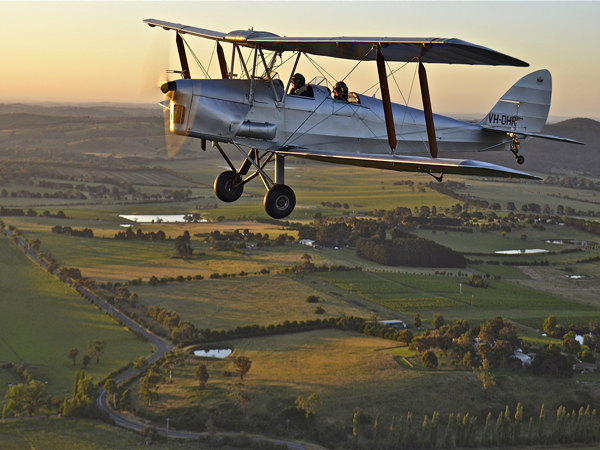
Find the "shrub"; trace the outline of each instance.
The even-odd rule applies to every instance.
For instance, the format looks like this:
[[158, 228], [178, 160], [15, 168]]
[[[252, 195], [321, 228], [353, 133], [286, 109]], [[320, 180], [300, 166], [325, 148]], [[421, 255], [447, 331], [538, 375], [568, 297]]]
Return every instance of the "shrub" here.
[[311, 303], [318, 303], [319, 299], [319, 297], [315, 295], [309, 295], [306, 300], [306, 302]]

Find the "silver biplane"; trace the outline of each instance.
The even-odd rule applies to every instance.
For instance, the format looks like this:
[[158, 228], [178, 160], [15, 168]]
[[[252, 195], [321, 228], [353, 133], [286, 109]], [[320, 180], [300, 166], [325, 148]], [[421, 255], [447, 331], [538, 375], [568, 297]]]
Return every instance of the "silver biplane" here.
[[[525, 158], [518, 153], [521, 143], [533, 137], [578, 143], [570, 139], [540, 134], [549, 113], [552, 88], [551, 74], [546, 70], [540, 70], [523, 77], [504, 94], [486, 117], [479, 123], [464, 122], [432, 113], [427, 77], [424, 64], [439, 63], [448, 64], [528, 66], [525, 62], [487, 48], [456, 39], [430, 38], [344, 37], [323, 38], [305, 37], [281, 37], [269, 32], [243, 30], [224, 33], [147, 18], [146, 25], [176, 31], [176, 40], [181, 66], [181, 79], [164, 83], [160, 90], [170, 98], [160, 104], [170, 111], [170, 131], [177, 135], [199, 138], [204, 151], [208, 140], [217, 148], [231, 169], [220, 174], [213, 183], [216, 196], [224, 202], [233, 202], [241, 197], [245, 183], [259, 176], [268, 190], [264, 198], [265, 211], [273, 218], [284, 218], [294, 210], [296, 199], [293, 189], [284, 184], [284, 159], [291, 156], [327, 162], [390, 170], [426, 173], [441, 181], [444, 174], [535, 179], [540, 177], [501, 166], [474, 160], [438, 158], [439, 153], [497, 150], [510, 150], [521, 165]], [[301, 55], [315, 55], [361, 61], [376, 61], [381, 99], [350, 92], [341, 99], [334, 98], [326, 85], [316, 79], [308, 84], [310, 95], [293, 95], [289, 89]], [[387, 62], [413, 62], [417, 64], [424, 111], [390, 102]], [[214, 40], [222, 79], [191, 79], [183, 34]], [[276, 63], [284, 52], [291, 52], [293, 65], [286, 84], [281, 80]], [[237, 169], [220, 145], [224, 143], [232, 144], [244, 156], [244, 162]], [[229, 65], [221, 43], [233, 45]], [[274, 178], [268, 176], [264, 169], [269, 162], [274, 162]], [[245, 59], [241, 51], [250, 49], [250, 55]], [[241, 76], [233, 74], [237, 62]]]

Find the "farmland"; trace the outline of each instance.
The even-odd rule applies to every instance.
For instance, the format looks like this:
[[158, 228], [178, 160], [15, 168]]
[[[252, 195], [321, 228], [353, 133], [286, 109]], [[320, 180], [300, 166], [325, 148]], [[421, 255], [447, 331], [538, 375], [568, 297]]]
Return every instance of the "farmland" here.
[[[79, 269], [83, 278], [118, 289], [123, 283], [135, 297], [128, 312], [159, 305], [198, 329], [234, 331], [253, 324], [271, 331], [278, 324], [318, 319], [360, 317], [372, 324], [378, 319], [404, 319], [415, 334], [432, 329], [432, 316], [440, 312], [449, 326], [454, 320], [467, 320], [473, 328], [498, 315], [514, 325], [526, 348], [563, 342], [540, 334], [545, 318], [554, 315], [561, 326], [587, 327], [591, 319], [600, 319], [599, 235], [545, 218], [518, 216], [522, 204], [535, 203], [555, 210], [560, 206], [575, 208], [588, 221], [600, 210], [595, 198], [598, 192], [534, 182], [502, 182], [470, 178], [454, 198], [429, 187], [430, 177], [307, 163], [289, 158], [286, 182], [293, 186], [299, 202], [288, 224], [259, 222], [267, 217], [262, 207], [263, 187], [257, 182], [246, 185], [241, 201], [228, 205], [215, 199], [211, 183], [224, 164], [207, 153], [193, 154], [189, 142], [178, 158], [166, 160], [159, 154], [158, 123], [149, 118], [148, 136], [130, 135], [117, 122], [100, 123], [92, 134], [85, 124], [57, 133], [45, 153], [35, 154], [21, 165], [26, 176], [2, 178], [0, 207], [32, 209], [37, 214], [1, 217], [6, 227], [16, 228], [25, 241], [40, 240], [39, 252], [51, 254], [58, 267]], [[481, 424], [489, 411], [496, 416], [507, 405], [524, 404], [524, 417], [536, 417], [542, 403], [551, 411], [563, 404], [575, 409], [588, 403], [599, 408], [598, 374], [576, 375], [576, 379], [536, 378], [524, 369], [493, 368], [497, 388], [485, 395], [478, 375], [446, 352], [435, 350], [440, 363], [436, 370], [425, 369], [420, 355], [395, 341], [337, 329], [314, 329], [306, 332], [236, 336], [214, 345], [233, 348], [233, 357], [244, 356], [253, 361], [242, 388], [249, 401], [242, 417], [234, 400], [241, 396], [232, 357], [223, 361], [198, 359], [183, 350], [183, 362], [173, 369], [174, 383], [160, 383], [157, 400], [149, 407], [139, 397], [142, 381], [131, 382], [132, 402], [142, 415], [161, 424], [168, 418], [180, 426], [193, 418], [199, 432], [211, 423], [224, 433], [229, 419], [243, 423], [238, 428], [256, 432], [252, 424], [266, 424], [278, 433], [285, 431], [284, 409], [293, 408], [298, 396], [319, 395], [317, 415], [327, 433], [349, 429], [357, 407], [366, 413], [369, 428], [378, 413], [386, 428], [394, 416], [456, 413], [477, 415]], [[7, 237], [0, 237], [0, 362], [25, 363], [50, 394], [65, 400], [73, 392], [73, 378], [89, 340], [103, 338], [108, 344], [99, 364], [91, 362], [86, 371], [97, 381], [140, 356], [149, 356], [152, 347], [99, 311], [62, 282], [32, 262]], [[455, 220], [461, 210], [486, 216], [464, 220], [460, 228], [435, 230], [415, 221], [402, 224], [403, 230], [461, 252], [470, 260], [466, 268], [384, 266], [358, 256], [352, 244], [318, 249], [298, 244], [301, 226], [315, 226], [319, 216], [330, 222], [390, 221], [380, 210], [407, 209], [419, 218], [423, 205]], [[88, 422], [30, 421], [1, 423], [0, 444], [46, 448], [59, 432], [66, 436], [55, 448], [112, 448], [138, 448], [141, 438], [119, 430], [111, 439], [112, 426]], [[126, 221], [120, 214], [185, 214], [196, 213], [209, 222], [129, 224], [145, 233], [164, 231], [165, 241], [114, 239]], [[238, 231], [269, 239], [248, 239], [240, 246], [220, 245], [213, 232], [225, 235]], [[93, 239], [52, 233], [53, 226], [93, 229]], [[176, 255], [174, 240], [188, 231], [193, 255], [186, 258]], [[73, 184], [73, 198], [43, 198], [58, 192], [42, 182]], [[0, 396], [21, 380], [8, 370], [0, 369]], [[200, 363], [207, 364], [210, 377], [205, 390], [200, 390], [195, 372]], [[549, 250], [543, 254], [496, 255], [497, 250], [523, 250], [532, 248]], [[17, 133], [14, 137], [35, 148], [42, 136]], [[490, 283], [485, 289], [469, 285], [471, 275], [482, 275]], [[19, 163], [18, 153], [0, 150], [0, 162]], [[108, 194], [93, 199], [87, 189], [104, 183]], [[81, 351], [75, 367], [67, 357], [67, 351], [76, 345]], [[173, 190], [190, 190], [186, 198], [174, 200]], [[467, 202], [484, 200], [501, 208], [476, 206]], [[420, 330], [412, 325], [416, 312], [424, 319]], [[9, 133], [0, 133], [0, 144], [11, 145]], [[116, 154], [101, 147], [103, 133]], [[279, 246], [275, 239], [283, 233], [292, 238]], [[585, 240], [586, 245], [548, 241]], [[516, 211], [508, 211], [508, 202], [516, 202]], [[51, 217], [61, 210], [66, 218]], [[447, 176], [448, 182], [466, 180]], [[140, 147], [127, 145], [139, 139]], [[305, 268], [307, 261], [318, 271]]]
[[[24, 363], [31, 368], [35, 378], [47, 383], [47, 392], [62, 397], [73, 391], [73, 378], [77, 369], [67, 357], [68, 350], [76, 346], [80, 349], [79, 364], [87, 348], [87, 342], [94, 339], [104, 339], [108, 345], [100, 364], [93, 363], [88, 368], [88, 373], [98, 379], [126, 364], [136, 357], [146, 355], [151, 352], [151, 347], [93, 307], [68, 287], [35, 265], [7, 239], [3, 237], [0, 241], [0, 286], [2, 290], [0, 324], [0, 357], [3, 362]], [[8, 384], [2, 383], [0, 394], [5, 395]], [[7, 371], [1, 370], [3, 381], [9, 377]]]

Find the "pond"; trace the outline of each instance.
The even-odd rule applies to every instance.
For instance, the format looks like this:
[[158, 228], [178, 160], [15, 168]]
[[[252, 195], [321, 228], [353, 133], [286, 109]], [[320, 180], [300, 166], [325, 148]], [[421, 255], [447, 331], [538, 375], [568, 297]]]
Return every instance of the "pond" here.
[[511, 250], [499, 251], [495, 251], [496, 254], [512, 255], [527, 254], [534, 254], [547, 253], [550, 251], [543, 249], [525, 249], [523, 250]]
[[232, 353], [233, 349], [204, 349], [202, 350], [195, 350], [194, 353], [195, 356], [204, 357], [223, 359], [227, 357]]
[[[188, 214], [164, 215], [152, 215], [148, 214], [146, 215], [140, 214], [142, 215], [119, 215], [119, 217], [138, 223], [170, 223], [187, 222], [183, 219]], [[207, 219], [199, 219], [198, 222], [207, 222]]]
[[583, 246], [594, 245], [597, 243], [590, 241], [583, 240], [567, 239], [558, 239], [554, 240], [546, 240], [545, 242], [547, 243], [559, 245], [576, 245]]

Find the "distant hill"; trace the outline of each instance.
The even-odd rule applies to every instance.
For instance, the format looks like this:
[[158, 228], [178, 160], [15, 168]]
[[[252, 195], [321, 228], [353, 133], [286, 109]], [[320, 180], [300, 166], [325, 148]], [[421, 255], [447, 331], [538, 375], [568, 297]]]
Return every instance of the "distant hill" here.
[[[10, 148], [14, 147], [33, 148], [37, 147], [78, 149], [82, 151], [99, 152], [166, 154], [162, 107], [150, 105], [146, 106], [123, 104], [45, 105], [13, 104], [0, 104], [0, 130], [11, 130], [10, 134], [0, 135], [0, 147]], [[447, 156], [455, 158], [477, 159], [537, 174], [564, 174], [568, 172], [600, 178], [600, 121], [583, 118], [577, 118], [546, 125], [542, 132], [546, 134], [571, 138], [585, 143], [584, 146], [534, 138], [522, 146], [521, 152], [525, 157], [525, 163], [519, 166], [510, 152], [455, 153]], [[199, 153], [199, 141], [188, 138], [179, 157], [187, 155], [197, 157]], [[218, 157], [217, 152], [202, 153], [203, 158]], [[97, 129], [99, 123], [106, 124], [101, 131]], [[32, 134], [24, 130], [36, 130]]]
[[158, 104], [156, 105], [114, 104], [109, 103], [105, 104], [81, 104], [77, 105], [59, 104], [37, 105], [18, 103], [13, 104], [0, 104], [0, 114], [8, 114], [21, 113], [48, 116], [77, 117], [113, 117], [117, 116], [122, 117], [162, 117], [162, 109]]
[[468, 153], [452, 154], [451, 157], [477, 159], [513, 168], [527, 172], [546, 174], [561, 174], [572, 172], [582, 175], [600, 177], [600, 122], [585, 118], [574, 118], [557, 123], [546, 125], [541, 133], [545, 134], [569, 138], [585, 143], [585, 145], [579, 145], [541, 139], [532, 139], [523, 145], [520, 152], [525, 158], [524, 165], [518, 165], [510, 151], [494, 151], [478, 153]]

